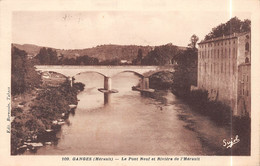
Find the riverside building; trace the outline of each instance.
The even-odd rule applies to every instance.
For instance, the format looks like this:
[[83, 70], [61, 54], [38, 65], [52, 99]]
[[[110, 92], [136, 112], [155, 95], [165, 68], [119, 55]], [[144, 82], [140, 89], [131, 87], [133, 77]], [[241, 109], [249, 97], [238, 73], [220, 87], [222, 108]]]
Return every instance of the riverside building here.
[[251, 116], [251, 73], [251, 35], [248, 31], [247, 33], [235, 33], [228, 36], [224, 36], [207, 40], [202, 41], [198, 43], [199, 47], [198, 58], [198, 88], [201, 89], [207, 90], [209, 94], [209, 98], [212, 100], [218, 100], [230, 106], [233, 111], [233, 115], [238, 116]]

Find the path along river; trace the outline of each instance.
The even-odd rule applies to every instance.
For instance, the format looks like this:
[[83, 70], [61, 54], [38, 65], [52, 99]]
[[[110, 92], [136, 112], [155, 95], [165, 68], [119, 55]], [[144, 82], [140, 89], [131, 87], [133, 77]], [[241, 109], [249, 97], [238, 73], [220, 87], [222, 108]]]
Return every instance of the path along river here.
[[140, 92], [131, 90], [131, 87], [138, 84], [139, 77], [131, 73], [122, 73], [112, 78], [112, 85], [113, 89], [117, 89], [120, 93], [111, 94], [108, 98], [96, 89], [103, 87], [103, 76], [96, 74], [87, 73], [76, 76], [76, 82], [82, 82], [86, 85], [85, 90], [78, 95], [79, 102], [74, 115], [70, 115], [67, 124], [63, 125], [61, 130], [57, 135], [59, 139], [57, 144], [47, 145], [41, 148], [35, 153], [26, 152], [25, 154], [36, 155], [215, 155], [223, 149], [223, 139], [228, 139], [230, 136], [228, 129], [216, 126], [211, 120], [204, 116], [199, 115], [191, 111], [188, 105], [176, 97], [169, 91], [161, 91], [153, 98], [141, 96]]

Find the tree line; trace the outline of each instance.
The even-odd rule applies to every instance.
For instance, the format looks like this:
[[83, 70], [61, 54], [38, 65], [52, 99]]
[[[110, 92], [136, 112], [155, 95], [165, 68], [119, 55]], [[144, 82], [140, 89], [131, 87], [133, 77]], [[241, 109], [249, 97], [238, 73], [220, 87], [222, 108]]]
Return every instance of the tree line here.
[[12, 47], [11, 54], [11, 91], [12, 95], [20, 94], [33, 89], [34, 88], [39, 86], [41, 82], [41, 76], [35, 70], [34, 66], [35, 62], [34, 60], [30, 60], [27, 58], [27, 54], [26, 52], [15, 47]]
[[251, 21], [247, 19], [246, 19], [243, 21], [242, 21], [236, 17], [234, 17], [225, 23], [223, 23], [213, 28], [212, 29], [210, 33], [209, 33], [205, 36], [204, 40], [208, 40], [213, 38], [230, 35], [234, 33], [238, 33], [249, 32], [251, 31]]
[[41, 48], [39, 52], [34, 58], [37, 64], [42, 65], [160, 65], [171, 64], [174, 60], [174, 59], [179, 52], [179, 51], [178, 47], [171, 44], [166, 44], [168, 45], [157, 46], [151, 51], [146, 55], [144, 57], [142, 49], [140, 49], [139, 48], [137, 57], [130, 62], [124, 63], [126, 62], [121, 62], [121, 60], [117, 58], [104, 60], [105, 61], [101, 61], [97, 58], [91, 57], [87, 55], [79, 56], [72, 58], [67, 58], [62, 54], [58, 56], [58, 54], [55, 49], [48, 48], [44, 48], [46, 47]]

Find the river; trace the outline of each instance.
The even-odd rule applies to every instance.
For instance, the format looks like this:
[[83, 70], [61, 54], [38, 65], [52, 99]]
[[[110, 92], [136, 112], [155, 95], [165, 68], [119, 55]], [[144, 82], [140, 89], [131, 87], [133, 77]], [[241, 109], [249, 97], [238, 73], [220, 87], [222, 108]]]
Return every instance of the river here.
[[76, 82], [81, 82], [86, 85], [84, 91], [78, 94], [79, 102], [74, 114], [69, 117], [67, 124], [63, 125], [61, 131], [56, 135], [59, 139], [57, 143], [40, 147], [36, 153], [31, 153], [28, 151], [24, 154], [35, 155], [219, 155], [223, 149], [223, 139], [230, 138], [229, 130], [223, 127], [216, 126], [211, 120], [204, 116], [199, 115], [191, 111], [188, 105], [176, 97], [169, 91], [159, 91], [153, 98], [141, 96], [140, 92], [131, 90], [131, 87], [138, 84], [139, 77], [131, 73], [122, 73], [116, 76], [112, 77], [112, 89], [116, 89], [120, 92], [106, 96], [96, 89], [103, 87], [103, 75], [86, 73], [76, 76]]

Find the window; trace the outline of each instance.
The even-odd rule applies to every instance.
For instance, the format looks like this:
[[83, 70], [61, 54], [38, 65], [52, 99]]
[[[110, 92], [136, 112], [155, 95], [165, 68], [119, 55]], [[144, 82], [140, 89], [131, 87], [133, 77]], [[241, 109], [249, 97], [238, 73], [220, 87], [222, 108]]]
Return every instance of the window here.
[[248, 51], [249, 51], [249, 43], [247, 42], [245, 46], [245, 50]]
[[223, 63], [221, 63], [221, 73], [223, 73]]
[[245, 59], [245, 63], [249, 63], [249, 58], [247, 56]]
[[233, 48], [233, 56], [235, 60], [236, 53], [235, 52], [235, 48]]
[[232, 73], [230, 71], [230, 61], [228, 64], [228, 74]]

